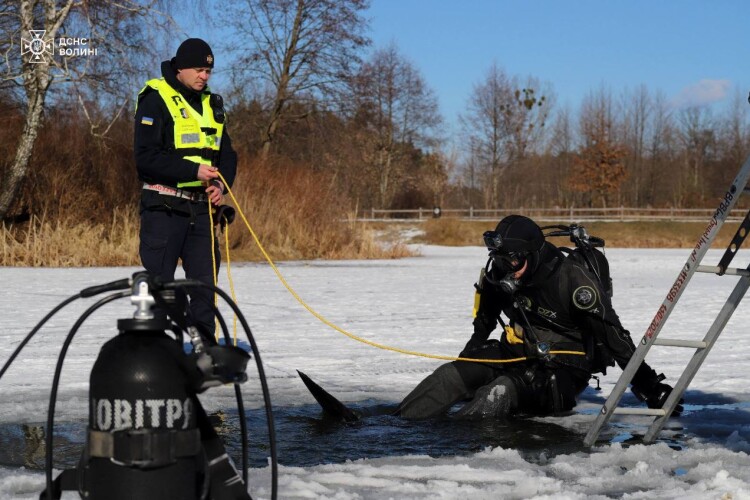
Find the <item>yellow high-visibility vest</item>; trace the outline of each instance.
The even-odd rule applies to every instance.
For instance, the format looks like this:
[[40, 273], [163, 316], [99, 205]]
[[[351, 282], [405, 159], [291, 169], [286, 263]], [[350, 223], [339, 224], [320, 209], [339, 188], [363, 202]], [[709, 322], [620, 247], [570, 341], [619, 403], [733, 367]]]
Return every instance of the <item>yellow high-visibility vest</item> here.
[[[138, 101], [148, 88], [156, 90], [166, 105], [173, 119], [174, 125], [174, 146], [177, 152], [187, 160], [200, 164], [216, 165], [223, 129], [223, 124], [216, 121], [210, 105], [210, 93], [204, 91], [201, 96], [201, 112], [197, 111], [183, 98], [181, 94], [167, 83], [164, 78], [148, 80], [143, 89], [139, 92]], [[201, 186], [203, 181], [195, 180], [176, 184], [178, 188]]]

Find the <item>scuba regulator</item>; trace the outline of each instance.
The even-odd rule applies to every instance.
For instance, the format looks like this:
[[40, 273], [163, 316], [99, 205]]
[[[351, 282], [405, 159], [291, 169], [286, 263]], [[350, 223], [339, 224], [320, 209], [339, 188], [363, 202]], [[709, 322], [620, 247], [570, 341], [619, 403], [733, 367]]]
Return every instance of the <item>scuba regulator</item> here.
[[[87, 288], [63, 301], [45, 316], [23, 340], [0, 371], [0, 379], [26, 344], [53, 315], [76, 299], [90, 297], [109, 291], [119, 291], [100, 300], [86, 310], [72, 327], [62, 346], [55, 371], [47, 416], [45, 461], [46, 487], [39, 499], [60, 498], [62, 490], [77, 490], [83, 499], [247, 499], [247, 433], [244, 408], [239, 384], [247, 380], [246, 366], [251, 356], [239, 347], [231, 346], [226, 324], [218, 310], [214, 311], [224, 333], [225, 345], [218, 345], [214, 339], [188, 324], [185, 289], [205, 286], [223, 298], [240, 320], [255, 358], [264, 398], [269, 434], [272, 480], [272, 499], [277, 495], [277, 459], [275, 435], [269, 392], [258, 349], [248, 324], [238, 307], [227, 294], [215, 286], [194, 280], [164, 282], [143, 271], [129, 278]], [[89, 395], [89, 419], [86, 442], [77, 468], [66, 470], [52, 480], [55, 407], [63, 360], [76, 332], [92, 313], [107, 303], [127, 296], [136, 309], [132, 318], [117, 320], [118, 335], [103, 345], [91, 371]], [[212, 386], [234, 383], [242, 437], [242, 475], [238, 473], [196, 396]], [[192, 352], [186, 355], [182, 341], [186, 333], [192, 345]]]

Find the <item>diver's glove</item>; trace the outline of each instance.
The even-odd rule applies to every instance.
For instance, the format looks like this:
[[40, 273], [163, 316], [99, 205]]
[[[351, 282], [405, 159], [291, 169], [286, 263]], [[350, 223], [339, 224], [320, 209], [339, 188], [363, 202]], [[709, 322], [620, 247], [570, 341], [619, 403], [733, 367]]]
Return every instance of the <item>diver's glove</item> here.
[[[650, 384], [636, 386], [632, 385], [631, 390], [636, 397], [641, 401], [646, 402], [647, 406], [652, 409], [661, 409], [674, 388], [662, 381], [666, 378], [664, 374], [659, 374]], [[683, 411], [684, 398], [681, 398], [675, 407], [672, 413], [671, 417], [679, 417]]]

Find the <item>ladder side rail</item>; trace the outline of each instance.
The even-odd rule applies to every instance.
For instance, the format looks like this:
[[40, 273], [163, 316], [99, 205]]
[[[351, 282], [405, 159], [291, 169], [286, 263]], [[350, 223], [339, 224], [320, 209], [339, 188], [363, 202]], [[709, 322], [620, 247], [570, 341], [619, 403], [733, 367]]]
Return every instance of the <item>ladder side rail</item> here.
[[720, 270], [720, 274], [724, 274], [733, 259], [750, 232], [750, 211], [748, 211], [735, 233], [719, 263], [718, 266]]
[[624, 393], [638, 368], [643, 360], [650, 345], [639, 346], [633, 354], [630, 360], [598, 414], [584, 439], [584, 446], [592, 446], [595, 442], [602, 428], [614, 414]]
[[708, 355], [711, 349], [742, 300], [750, 286], [750, 278], [744, 276], [738, 282], [706, 334], [704, 341], [708, 344], [706, 348], [696, 350], [665, 403], [663, 408], [666, 412], [664, 416], [656, 418], [644, 436], [644, 443], [651, 443], [663, 427], [700, 367]]
[[613, 414], [630, 382], [643, 361], [686, 286], [698, 268], [693, 263], [699, 263], [708, 250], [723, 222], [722, 215], [726, 216], [727, 211], [723, 212], [719, 208], [715, 213], [711, 221], [693, 250], [652, 321], [613, 389], [601, 409], [584, 439], [584, 446], [592, 446], [598, 436], [601, 429], [609, 420]]
[[750, 175], [750, 157], [748, 157], [715, 212], [667, 295], [654, 317], [640, 343], [620, 377], [614, 388], [605, 402], [584, 439], [584, 446], [592, 446], [599, 434], [602, 427], [609, 421], [623, 394], [667, 319], [676, 303], [695, 272], [697, 267], [709, 249], [718, 232], [746, 186]]

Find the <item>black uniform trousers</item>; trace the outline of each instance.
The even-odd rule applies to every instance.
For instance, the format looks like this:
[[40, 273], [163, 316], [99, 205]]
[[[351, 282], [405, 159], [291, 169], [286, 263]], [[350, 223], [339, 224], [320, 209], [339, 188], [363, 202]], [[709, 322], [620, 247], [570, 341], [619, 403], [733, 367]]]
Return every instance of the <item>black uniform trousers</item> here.
[[[207, 203], [189, 202], [190, 213], [161, 207], [141, 209], [140, 247], [139, 251], [142, 263], [147, 271], [160, 277], [166, 281], [173, 281], [178, 261], [181, 258], [186, 278], [198, 280], [210, 284], [214, 284], [211, 249], [212, 237], [209, 216], [204, 207], [198, 207]], [[191, 288], [189, 293], [190, 303], [189, 307], [193, 322], [205, 334], [212, 337], [215, 331], [215, 315], [213, 311], [213, 294], [209, 289], [202, 288]], [[214, 238], [213, 242], [217, 274], [220, 263], [218, 241]]]

